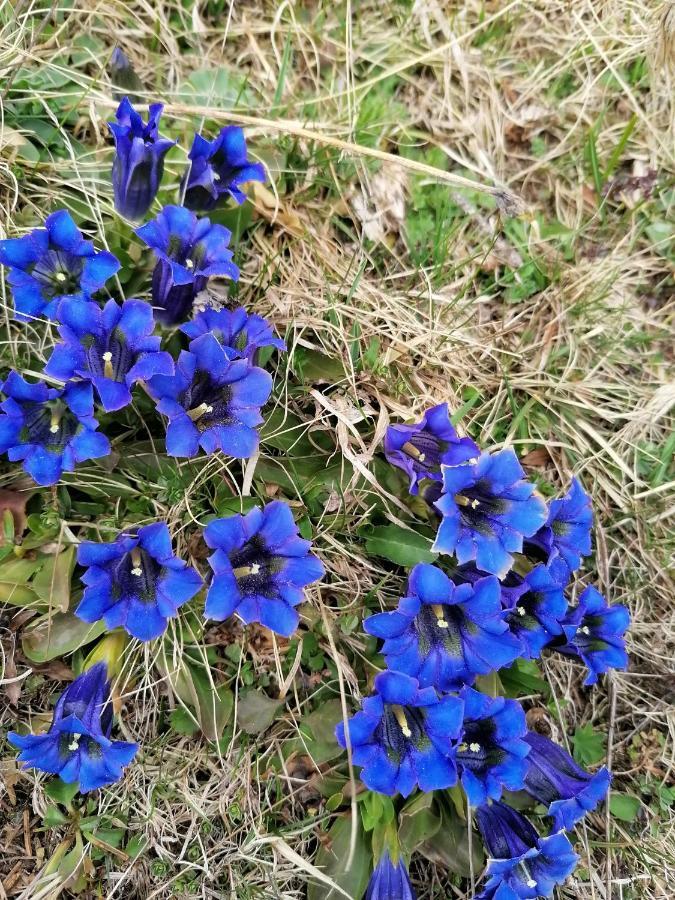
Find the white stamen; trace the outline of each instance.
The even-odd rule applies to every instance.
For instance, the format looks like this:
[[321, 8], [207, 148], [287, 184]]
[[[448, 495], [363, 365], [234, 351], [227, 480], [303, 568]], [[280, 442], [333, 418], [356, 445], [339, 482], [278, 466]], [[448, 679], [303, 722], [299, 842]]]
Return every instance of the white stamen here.
[[473, 509], [475, 509], [480, 505], [480, 501], [476, 499], [473, 499], [470, 504]]
[[536, 880], [530, 878], [527, 882], [527, 886], [532, 889], [536, 888], [537, 884]]
[[518, 615], [522, 617], [526, 615], [526, 610], [521, 606], [517, 606], [516, 609]]
[[220, 173], [215, 173], [213, 177], [215, 179], [213, 180], [217, 182], [221, 181], [221, 177], [222, 177]]
[[450, 627], [449, 626], [448, 622], [444, 619], [438, 619], [437, 622], [437, 626], [442, 629], [446, 629]]
[[131, 569], [131, 574], [138, 577], [142, 576], [143, 572], [142, 568], [140, 567], [135, 567]]
[[479, 459], [478, 457], [473, 457], [467, 460], [467, 464], [474, 465], [478, 463]]
[[73, 752], [79, 750], [79, 740], [81, 735], [77, 733], [74, 733], [72, 742], [68, 746], [68, 750]]
[[423, 462], [425, 461], [425, 457], [426, 458], [424, 453], [420, 453], [419, 457], [418, 458], [418, 462], [422, 463]]
[[214, 406], [206, 404], [204, 412], [208, 414], [209, 414], [213, 412], [213, 407]]
[[105, 362], [111, 362], [112, 360], [112, 353], [111, 351], [107, 351], [102, 354], [102, 360]]
[[65, 282], [67, 278], [66, 274], [62, 272], [57, 272], [55, 276], [56, 280], [59, 282]]
[[480, 744], [475, 742], [472, 742], [469, 746], [469, 748], [471, 752], [476, 753], [480, 752], [481, 748]]
[[587, 626], [582, 626], [580, 629], [581, 632], [586, 635], [590, 635], [590, 628]]
[[260, 564], [254, 562], [251, 566], [251, 575], [256, 575], [260, 572], [261, 568]]
[[188, 270], [192, 270], [194, 268], [194, 264], [193, 260], [188, 258], [185, 262], [185, 266]]
[[408, 726], [404, 726], [401, 730], [403, 735], [408, 738], [412, 736], [412, 733]]
[[50, 433], [54, 434], [58, 433], [59, 429], [59, 425], [58, 424], [54, 424], [50, 426]]

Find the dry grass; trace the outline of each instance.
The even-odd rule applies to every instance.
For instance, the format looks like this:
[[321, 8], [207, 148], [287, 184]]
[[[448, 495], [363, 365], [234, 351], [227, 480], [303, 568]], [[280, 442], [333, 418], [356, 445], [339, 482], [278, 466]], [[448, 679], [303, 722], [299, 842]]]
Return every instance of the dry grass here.
[[[347, 635], [337, 625], [368, 601], [392, 602], [402, 582], [366, 553], [357, 531], [377, 501], [394, 522], [403, 514], [399, 500], [371, 472], [387, 420], [412, 417], [434, 401], [467, 408], [460, 424], [483, 444], [514, 445], [533, 472], [557, 487], [578, 472], [597, 503], [596, 558], [588, 577], [633, 612], [630, 670], [584, 692], [579, 668], [551, 660], [545, 665], [560, 717], [544, 712], [559, 739], [587, 722], [606, 734], [617, 789], [640, 796], [641, 784], [673, 786], [673, 657], [675, 650], [675, 593], [672, 582], [673, 448], [673, 243], [675, 116], [675, 6], [641, 0], [512, 0], [508, 2], [265, 2], [184, 4], [75, 2], [45, 39], [46, 5], [21, 1], [1, 12], [0, 75], [4, 104], [42, 106], [68, 148], [74, 132], [49, 111], [60, 89], [16, 90], [19, 67], [44, 75], [63, 71], [70, 48], [83, 53], [69, 71], [79, 88], [77, 133], [87, 152], [66, 152], [36, 166], [21, 165], [16, 132], [0, 126], [0, 185], [4, 233], [34, 225], [67, 185], [101, 225], [112, 217], [103, 124], [113, 105], [104, 65], [114, 38], [132, 59], [141, 78], [181, 126], [246, 121], [249, 139], [270, 166], [273, 193], [256, 195], [256, 219], [241, 251], [241, 301], [274, 319], [291, 349], [281, 368], [277, 413], [298, 415], [312, 440], [327, 435], [355, 474], [327, 497], [324, 515], [313, 522], [331, 585], [313, 593], [309, 615], [325, 656], [333, 659], [348, 698], [360, 688], [352, 665], [366, 650], [359, 630]], [[270, 772], [284, 742], [294, 737], [319, 685], [301, 673], [289, 688], [287, 708], [263, 738], [243, 741], [231, 733], [216, 752], [204, 742], [165, 730], [160, 698], [172, 695], [151, 651], [128, 647], [122, 735], [142, 741], [144, 752], [123, 783], [101, 794], [97, 812], [119, 815], [148, 840], [148, 852], [133, 864], [122, 854], [108, 854], [88, 896], [131, 899], [169, 896], [304, 898], [308, 868], [330, 820], [315, 785], [316, 771], [305, 757]], [[582, 900], [665, 900], [675, 894], [675, 819], [646, 793], [638, 818], [629, 824], [594, 815], [581, 835], [582, 868], [559, 895]], [[17, 783], [6, 753], [6, 793], [0, 808], [8, 854], [0, 897], [40, 898], [56, 895], [40, 868], [59, 838], [33, 831], [46, 806], [42, 783], [27, 776]], [[176, 496], [156, 477], [153, 511], [171, 522], [182, 552], [195, 551], [189, 537], [210, 511], [204, 499], [215, 479], [241, 483], [240, 467], [214, 459], [189, 470], [188, 486]], [[197, 99], [179, 90], [194, 70], [220, 68], [247, 83], [233, 112], [213, 89]], [[44, 359], [50, 345], [42, 327], [10, 326], [4, 336], [5, 365]], [[343, 364], [345, 377], [298, 386], [296, 359], [309, 347]], [[289, 646], [247, 637], [254, 678], [276, 680]], [[526, 212], [508, 220], [485, 194], [419, 170], [433, 148], [432, 165], [500, 192], [497, 203], [512, 213], [511, 194], [523, 201]], [[418, 858], [419, 899], [472, 895]], [[48, 707], [49, 684], [20, 711], [22, 719]], [[3, 619], [6, 653], [17, 640], [15, 609]], [[80, 477], [106, 491], [106, 476], [92, 466]], [[208, 631], [207, 641], [236, 643], [242, 635]], [[105, 47], [104, 57], [79, 45], [84, 34]], [[177, 153], [168, 173], [177, 181], [182, 164]], [[134, 474], [122, 458], [119, 469], [133, 487]]]

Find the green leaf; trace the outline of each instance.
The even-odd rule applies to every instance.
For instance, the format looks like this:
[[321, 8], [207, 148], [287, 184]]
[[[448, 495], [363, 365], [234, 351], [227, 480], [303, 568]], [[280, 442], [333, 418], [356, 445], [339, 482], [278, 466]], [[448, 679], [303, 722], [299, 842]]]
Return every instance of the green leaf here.
[[60, 553], [47, 558], [45, 562], [33, 580], [32, 587], [41, 599], [48, 600], [50, 608], [66, 612], [69, 608], [71, 589], [71, 579], [75, 564], [75, 546], [71, 545]]
[[433, 863], [442, 865], [450, 871], [465, 877], [469, 876], [471, 872], [470, 858], [473, 858], [473, 871], [479, 873], [483, 865], [483, 853], [482, 844], [477, 834], [472, 833], [471, 855], [469, 851], [469, 837], [467, 824], [460, 819], [453, 806], [443, 803], [440, 809], [440, 826], [429, 838], [419, 845], [418, 851]]
[[583, 766], [595, 764], [604, 758], [605, 754], [605, 749], [606, 735], [595, 732], [592, 725], [589, 722], [587, 725], [577, 728], [572, 739], [574, 750], [573, 754], [576, 761]]
[[398, 839], [405, 855], [409, 857], [425, 842], [433, 838], [441, 827], [441, 818], [434, 806], [434, 792], [419, 792], [407, 801], [399, 814]]
[[394, 821], [396, 815], [393, 804], [390, 798], [385, 795], [370, 791], [366, 791], [359, 796], [359, 806], [363, 828], [367, 832], [372, 831], [378, 826], [385, 825]]
[[176, 733], [184, 735], [191, 736], [199, 731], [199, 726], [194, 717], [190, 712], [183, 707], [180, 706], [172, 710], [169, 718], [171, 727]]
[[69, 821], [68, 817], [56, 806], [48, 805], [43, 818], [43, 823], [45, 827], [52, 828], [61, 826], [65, 824]]
[[633, 822], [636, 818], [641, 807], [641, 802], [636, 796], [626, 794], [611, 792], [610, 796], [609, 805], [611, 815], [625, 822]]
[[43, 663], [69, 654], [99, 637], [107, 628], [102, 620], [93, 624], [86, 623], [70, 612], [42, 615], [35, 625], [23, 632], [22, 643], [23, 652], [32, 662]]
[[347, 377], [342, 361], [334, 358], [315, 350], [304, 348], [296, 348], [293, 357], [293, 367], [300, 379], [307, 383], [318, 383], [334, 385], [343, 382]]
[[[356, 837], [355, 850], [349, 870], [345, 868], [350, 852], [352, 825], [351, 814], [337, 818], [328, 832], [328, 841], [319, 848], [314, 864], [319, 869], [354, 900], [361, 900], [368, 883], [372, 862], [370, 848], [357, 815], [356, 822]], [[323, 883], [312, 882], [308, 885], [307, 900], [345, 900], [343, 894]]]
[[69, 783], [65, 783], [60, 779], [56, 779], [49, 782], [45, 785], [45, 792], [46, 796], [58, 803], [60, 803], [65, 806], [69, 805], [72, 801], [77, 793], [79, 788], [79, 782]]
[[510, 698], [516, 698], [523, 695], [540, 694], [547, 696], [550, 692], [548, 684], [541, 676], [539, 668], [534, 660], [517, 659], [510, 667], [499, 671], [499, 676], [505, 695]]
[[204, 736], [211, 741], [219, 741], [225, 726], [231, 715], [234, 703], [232, 692], [224, 685], [213, 687], [208, 673], [203, 663], [191, 658], [184, 653], [176, 668], [170, 657], [170, 649], [165, 642], [157, 661], [172, 688], [181, 701], [194, 711], [196, 720]]
[[246, 108], [255, 107], [255, 95], [246, 86], [246, 81], [241, 75], [237, 75], [224, 68], [210, 69], [205, 68], [193, 71], [187, 82], [181, 85], [179, 92], [183, 100], [191, 103], [192, 105], [230, 109], [239, 104]]
[[360, 532], [365, 539], [366, 550], [370, 553], [387, 559], [403, 567], [411, 567], [421, 562], [429, 563], [435, 561], [437, 555], [431, 552], [432, 541], [424, 535], [404, 528], [394, 524], [363, 528]]
[[272, 699], [261, 691], [255, 690], [249, 690], [240, 696], [237, 707], [237, 723], [242, 730], [249, 734], [258, 734], [264, 732], [275, 720], [277, 712], [284, 702], [278, 699]]
[[339, 756], [344, 752], [338, 743], [334, 735], [335, 725], [342, 720], [342, 709], [340, 700], [336, 698], [324, 703], [317, 709], [302, 719], [299, 725], [301, 737], [297, 737], [284, 744], [284, 753], [287, 758], [293, 753], [308, 754], [316, 765], [320, 765]]

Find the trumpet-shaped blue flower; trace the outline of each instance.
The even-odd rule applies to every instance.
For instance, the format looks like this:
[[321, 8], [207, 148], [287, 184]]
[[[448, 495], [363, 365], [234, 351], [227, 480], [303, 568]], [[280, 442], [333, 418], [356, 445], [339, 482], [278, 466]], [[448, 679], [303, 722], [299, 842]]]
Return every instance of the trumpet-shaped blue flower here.
[[163, 105], [158, 103], [149, 105], [149, 117], [146, 125], [127, 97], [123, 97], [116, 113], [116, 122], [108, 122], [115, 144], [115, 153], [112, 171], [112, 177], [115, 207], [120, 214], [132, 220], [139, 220], [146, 214], [157, 194], [163, 174], [165, 154], [177, 143], [160, 137], [158, 131]]
[[299, 617], [295, 607], [302, 602], [305, 586], [323, 577], [324, 569], [319, 559], [310, 552], [311, 542], [301, 538], [289, 506], [281, 501], [275, 501], [262, 508], [255, 508], [245, 515], [235, 515], [210, 522], [204, 530], [204, 538], [209, 547], [215, 551], [209, 560], [214, 576], [207, 594], [205, 616], [221, 621], [236, 613], [244, 623], [259, 622], [278, 634], [288, 637], [297, 629]]
[[433, 549], [437, 552], [455, 554], [460, 564], [475, 560], [477, 566], [484, 571], [503, 577], [513, 564], [512, 553], [522, 551], [524, 537], [534, 534], [546, 521], [547, 511], [544, 501], [534, 495], [534, 486], [524, 480], [524, 472], [514, 452], [508, 448], [493, 454], [482, 453], [477, 461], [469, 461], [453, 466], [442, 465], [443, 493], [435, 505], [443, 516]]
[[181, 326], [180, 330], [193, 340], [207, 333], [214, 334], [230, 358], [247, 358], [253, 361], [258, 349], [271, 346], [283, 351], [286, 347], [285, 342], [274, 335], [271, 323], [260, 315], [248, 314], [244, 308], [240, 307], [233, 310], [207, 308], [192, 320]]
[[263, 421], [259, 409], [268, 400], [272, 387], [272, 377], [263, 369], [253, 366], [245, 359], [231, 360], [214, 335], [206, 334], [192, 341], [190, 352], [183, 351], [179, 356], [174, 376], [156, 375], [148, 383], [148, 389], [157, 403], [157, 410], [169, 419], [166, 438], [166, 450], [170, 456], [195, 457], [200, 447], [208, 454], [220, 450], [227, 455], [239, 458], [248, 458], [256, 452], [260, 438], [255, 427]]
[[63, 472], [73, 471], [77, 463], [108, 455], [110, 448], [108, 438], [96, 431], [99, 422], [95, 419], [92, 386], [87, 383], [70, 383], [61, 390], [47, 387], [42, 381], [31, 385], [16, 372], [11, 372], [0, 388], [7, 398], [0, 406], [0, 452], [7, 452], [10, 461], [22, 461], [24, 470], [40, 485], [56, 484]]
[[190, 167], [183, 179], [184, 203], [190, 209], [207, 211], [212, 209], [224, 198], [231, 197], [240, 205], [246, 200], [246, 196], [241, 190], [242, 185], [251, 181], [264, 183], [266, 179], [265, 170], [261, 164], [250, 161], [247, 156], [247, 148], [243, 130], [237, 126], [225, 126], [213, 141], [209, 141], [199, 134], [195, 134], [189, 155]]
[[113, 712], [105, 663], [98, 663], [86, 671], [68, 686], [57, 702], [49, 731], [41, 735], [9, 733], [8, 740], [21, 751], [18, 758], [25, 768], [34, 768], [44, 772], [57, 775], [66, 783], [79, 782], [79, 790], [84, 793], [114, 783], [122, 777], [122, 771], [133, 759], [138, 749], [138, 744], [110, 740]]
[[195, 298], [205, 287], [210, 276], [226, 276], [235, 281], [239, 279], [239, 269], [232, 261], [232, 252], [229, 248], [231, 232], [222, 225], [212, 224], [208, 218], [197, 218], [194, 213], [183, 207], [169, 205], [164, 207], [157, 217], [136, 230], [137, 235], [154, 251], [157, 261], [152, 278], [152, 297], [157, 319], [167, 325], [184, 322], [192, 308]]
[[480, 452], [476, 444], [469, 438], [460, 438], [451, 422], [447, 402], [433, 407], [425, 412], [421, 421], [412, 425], [396, 424], [388, 427], [384, 440], [385, 455], [388, 461], [404, 471], [410, 479], [410, 493], [416, 495], [419, 491], [419, 482], [428, 479], [441, 482], [442, 478], [441, 465], [454, 466], [472, 459], [478, 459]]
[[[371, 790], [390, 795], [400, 792], [405, 798], [418, 786], [423, 792], [450, 787], [458, 780], [455, 760], [456, 742], [462, 725], [463, 701], [453, 696], [439, 697], [433, 688], [420, 688], [418, 680], [399, 672], [388, 671], [379, 674], [374, 680], [375, 694], [363, 700], [362, 709], [348, 721], [353, 763], [362, 767], [361, 780]], [[343, 722], [336, 726], [336, 737], [342, 747], [348, 746]]]
[[475, 900], [525, 900], [531, 898], [552, 896], [555, 886], [564, 882], [575, 868], [579, 858], [573, 851], [569, 841], [563, 831], [541, 838], [527, 819], [514, 809], [500, 802], [495, 802], [478, 808], [476, 814], [477, 824], [490, 859], [486, 873], [488, 880], [483, 891]]
[[558, 644], [557, 640], [553, 646], [560, 652], [566, 655], [579, 657], [589, 669], [589, 673], [583, 684], [591, 685], [596, 683], [599, 675], [611, 669], [626, 669], [628, 664], [628, 658], [625, 646], [625, 634], [630, 624], [630, 615], [628, 609], [622, 605], [609, 606], [603, 596], [593, 586], [589, 586], [581, 593], [577, 606], [569, 610], [562, 622], [566, 642]]
[[8, 281], [12, 288], [16, 318], [24, 320], [40, 316], [54, 318], [59, 301], [66, 296], [85, 298], [97, 292], [119, 269], [120, 263], [111, 253], [104, 251], [97, 252], [90, 241], [85, 240], [67, 210], [58, 210], [47, 217], [44, 228], [36, 229], [23, 237], [0, 241], [0, 263], [10, 268]]
[[574, 478], [567, 494], [562, 498], [549, 501], [547, 522], [530, 540], [547, 555], [548, 565], [563, 586], [568, 582], [572, 573], [580, 567], [582, 558], [591, 554], [591, 532], [593, 515], [590, 497], [583, 489], [578, 479]]
[[366, 631], [384, 640], [383, 652], [389, 668], [417, 678], [423, 687], [432, 685], [442, 691], [457, 690], [464, 684], [470, 684], [478, 674], [484, 674], [510, 664], [519, 655], [520, 643], [508, 631], [501, 605], [499, 581], [492, 577], [482, 578], [473, 585], [468, 584], [454, 585], [445, 573], [433, 565], [420, 563], [411, 572], [408, 584], [408, 596], [402, 598], [396, 611], [380, 613], [366, 619], [363, 626]]
[[542, 649], [562, 634], [562, 627], [560, 623], [567, 611], [567, 603], [560, 583], [554, 578], [546, 565], [540, 563], [524, 576], [509, 572], [502, 584], [502, 601], [506, 609], [506, 619], [511, 631], [521, 642], [523, 657], [532, 659], [540, 657]]
[[109, 629], [122, 627], [131, 635], [143, 641], [148, 641], [158, 637], [166, 630], [168, 619], [175, 617], [179, 608], [199, 592], [202, 586], [202, 579], [195, 570], [173, 554], [169, 529], [165, 523], [159, 522], [137, 529], [135, 534], [123, 533], [110, 543], [84, 542], [78, 546], [78, 563], [88, 569], [81, 578], [85, 586], [82, 600], [76, 610], [76, 615], [88, 623], [103, 620]]
[[371, 876], [365, 895], [365, 900], [416, 900], [416, 894], [412, 887], [407, 869], [403, 860], [400, 855], [393, 860], [388, 849], [384, 849], [379, 861]]
[[525, 739], [530, 751], [526, 760], [527, 766], [524, 787], [537, 801], [549, 807], [548, 814], [553, 817], [555, 830], [571, 830], [585, 814], [595, 809], [606, 796], [610, 786], [611, 776], [607, 769], [603, 768], [593, 775], [582, 769], [564, 749], [547, 738], [534, 732], [528, 732]]
[[460, 696], [464, 703], [464, 718], [456, 758], [462, 786], [471, 805], [480, 806], [489, 799], [500, 799], [503, 787], [514, 791], [523, 789], [525, 775], [528, 769], [526, 757], [529, 749], [523, 738], [527, 732], [525, 713], [518, 702], [499, 696], [493, 698], [467, 687], [462, 690]]
[[138, 381], [145, 381], [157, 374], [171, 375], [174, 370], [173, 360], [169, 353], [160, 351], [160, 336], [152, 336], [155, 325], [150, 305], [144, 301], [131, 299], [120, 305], [111, 299], [102, 310], [96, 303], [67, 299], [60, 304], [57, 315], [60, 322], [59, 333], [63, 341], [56, 345], [45, 369], [46, 374], [65, 382], [78, 377], [92, 382], [106, 411], [115, 411], [131, 403], [131, 387]]

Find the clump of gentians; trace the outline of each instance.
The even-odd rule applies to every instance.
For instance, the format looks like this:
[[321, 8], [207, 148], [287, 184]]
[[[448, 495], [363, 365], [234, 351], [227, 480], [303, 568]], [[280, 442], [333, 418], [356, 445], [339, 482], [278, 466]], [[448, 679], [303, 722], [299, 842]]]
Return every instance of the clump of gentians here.
[[[425, 791], [451, 786], [459, 777], [490, 859], [480, 900], [516, 900], [549, 895], [572, 872], [578, 859], [565, 833], [602, 802], [609, 789], [610, 773], [604, 768], [593, 774], [581, 769], [562, 747], [527, 728], [524, 712], [518, 701], [487, 695], [471, 685], [519, 659], [535, 659], [548, 649], [584, 662], [589, 671], [585, 684], [590, 685], [611, 668], [626, 668], [625, 633], [630, 622], [624, 606], [611, 606], [591, 584], [583, 590], [574, 606], [564, 596], [571, 578], [591, 551], [591, 501], [576, 478], [565, 496], [545, 503], [510, 448], [486, 453], [456, 431], [445, 403], [430, 408], [416, 425], [390, 425], [383, 441], [386, 459], [409, 476], [409, 494], [423, 499], [438, 528], [433, 550], [441, 555], [439, 564], [419, 563], [409, 575], [407, 590], [396, 609], [377, 613], [364, 620], [364, 631], [380, 639], [387, 671], [375, 677], [375, 693], [362, 701], [362, 710], [335, 728], [338, 742], [349, 750], [365, 787], [384, 794], [408, 796], [416, 786]], [[379, 857], [366, 895], [380, 900], [413, 896], [403, 860], [392, 862], [386, 850]], [[547, 808], [554, 830], [543, 838], [528, 819], [502, 799], [503, 791], [524, 791]]]
[[51, 726], [46, 733], [22, 735], [14, 732], [8, 734], [9, 741], [21, 751], [18, 757], [24, 768], [34, 768], [45, 773], [58, 775], [65, 783], [79, 782], [79, 790], [85, 793], [113, 783], [122, 778], [122, 770], [131, 763], [138, 750], [138, 744], [110, 739], [113, 721], [113, 711], [106, 663], [96, 664], [82, 674], [69, 685], [58, 700], [54, 710]]

